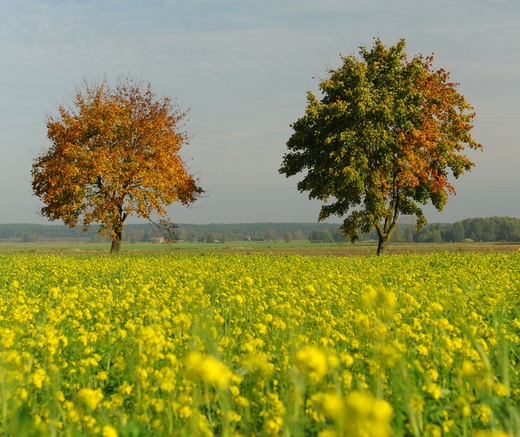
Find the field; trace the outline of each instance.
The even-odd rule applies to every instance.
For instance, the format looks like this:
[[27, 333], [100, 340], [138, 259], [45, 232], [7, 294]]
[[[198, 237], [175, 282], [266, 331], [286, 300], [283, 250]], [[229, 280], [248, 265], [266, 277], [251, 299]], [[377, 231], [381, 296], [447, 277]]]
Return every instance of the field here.
[[[374, 255], [378, 244], [374, 241], [352, 244], [348, 242], [342, 243], [311, 243], [307, 240], [296, 240], [289, 243], [278, 241], [234, 241], [223, 243], [191, 243], [183, 242], [171, 244], [143, 243], [122, 243], [121, 253], [129, 254], [229, 254], [268, 254], [345, 256]], [[471, 253], [503, 253], [514, 252], [520, 249], [520, 242], [515, 243], [501, 242], [465, 242], [463, 243], [392, 243], [388, 249], [388, 254], [441, 253], [466, 252]], [[91, 243], [84, 241], [47, 241], [43, 240], [36, 243], [0, 242], [0, 253], [9, 253], [16, 252], [25, 253], [29, 252], [63, 254], [76, 254], [80, 253], [105, 254], [110, 250], [110, 243]]]
[[138, 248], [135, 253], [128, 251], [117, 257], [75, 249], [41, 248], [35, 253], [12, 248], [0, 254], [0, 434], [8, 436], [224, 436], [520, 436], [520, 251], [450, 249], [440, 253], [401, 253], [385, 257], [365, 256], [329, 256], [331, 251], [256, 251], [251, 248], [179, 250], [179, 245], [161, 253]]

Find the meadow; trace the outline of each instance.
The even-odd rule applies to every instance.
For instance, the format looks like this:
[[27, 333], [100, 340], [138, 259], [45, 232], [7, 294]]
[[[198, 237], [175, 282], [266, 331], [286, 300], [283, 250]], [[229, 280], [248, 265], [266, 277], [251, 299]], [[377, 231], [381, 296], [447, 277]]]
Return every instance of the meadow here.
[[116, 257], [89, 253], [69, 254], [7, 251], [0, 255], [0, 435], [11, 436], [322, 436], [496, 436], [520, 436], [520, 252], [498, 253], [453, 252], [391, 255], [385, 257], [247, 253], [126, 253]]

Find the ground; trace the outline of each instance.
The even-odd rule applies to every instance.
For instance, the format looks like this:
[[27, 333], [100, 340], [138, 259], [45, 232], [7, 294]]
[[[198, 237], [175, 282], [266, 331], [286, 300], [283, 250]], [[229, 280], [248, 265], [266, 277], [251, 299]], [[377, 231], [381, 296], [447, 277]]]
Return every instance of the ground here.
[[[315, 255], [338, 256], [369, 255], [375, 255], [377, 243], [373, 242], [352, 244], [348, 243], [310, 243], [306, 241], [286, 242], [238, 242], [214, 243], [176, 243], [172, 244], [134, 243], [123, 243], [121, 253], [164, 253], [195, 254], [251, 254], [255, 253]], [[387, 255], [416, 253], [491, 252], [501, 253], [514, 252], [520, 250], [520, 242], [514, 243], [497, 242], [493, 243], [397, 243], [389, 245]], [[0, 252], [45, 252], [68, 253], [109, 253], [110, 243], [90, 243], [76, 242], [0, 243]]]

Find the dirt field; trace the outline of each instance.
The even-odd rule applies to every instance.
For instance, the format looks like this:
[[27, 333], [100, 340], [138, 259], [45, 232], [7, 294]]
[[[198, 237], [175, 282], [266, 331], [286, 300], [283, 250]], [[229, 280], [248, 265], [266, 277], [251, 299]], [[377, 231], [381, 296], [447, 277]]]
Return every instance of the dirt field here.
[[[375, 256], [377, 245], [373, 243], [361, 243], [353, 245], [349, 243], [337, 244], [328, 244], [310, 243], [306, 241], [298, 241], [289, 243], [279, 242], [239, 242], [231, 242], [210, 244], [206, 243], [177, 243], [173, 244], [127, 243], [122, 244], [121, 254], [140, 253], [206, 254], [289, 254], [307, 256]], [[416, 253], [491, 252], [501, 253], [508, 252], [515, 252], [520, 250], [520, 243], [443, 243], [437, 244], [431, 243], [397, 244], [390, 244], [387, 250], [387, 255]], [[110, 245], [106, 243], [56, 242], [40, 242], [38, 243], [0, 243], [0, 253], [26, 252], [43, 253], [62, 253], [73, 254], [80, 253], [105, 254], [109, 252]]]
[[[330, 256], [368, 256], [376, 254], [377, 244], [322, 244], [302, 243], [298, 244], [274, 243], [260, 243], [243, 245], [235, 243], [216, 245], [206, 245], [198, 244], [190, 245], [186, 244], [172, 245], [169, 251], [177, 253], [238, 253], [253, 254], [257, 253], [284, 254], [294, 254], [311, 256], [315, 255]], [[390, 244], [387, 250], [387, 255], [416, 253], [473, 252], [495, 252], [499, 253], [520, 251], [520, 243], [444, 243], [440, 244], [424, 243], [414, 244]], [[126, 250], [131, 250], [131, 246], [127, 246]]]

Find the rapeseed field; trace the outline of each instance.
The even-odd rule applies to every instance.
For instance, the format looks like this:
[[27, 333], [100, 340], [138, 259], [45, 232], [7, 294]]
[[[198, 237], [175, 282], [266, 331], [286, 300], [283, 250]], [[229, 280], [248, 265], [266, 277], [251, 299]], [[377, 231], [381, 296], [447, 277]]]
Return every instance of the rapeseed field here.
[[477, 254], [457, 253], [376, 257], [311, 257], [263, 255], [130, 255], [118, 256], [17, 254], [0, 256], [0, 436], [324, 436], [463, 436], [520, 436], [520, 254]]

